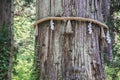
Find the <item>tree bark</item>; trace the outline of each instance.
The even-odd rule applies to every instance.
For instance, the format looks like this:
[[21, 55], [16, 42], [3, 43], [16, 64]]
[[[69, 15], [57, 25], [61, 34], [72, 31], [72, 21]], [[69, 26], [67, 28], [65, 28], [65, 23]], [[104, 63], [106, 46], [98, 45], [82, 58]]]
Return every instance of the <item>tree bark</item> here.
[[12, 66], [12, 58], [14, 49], [13, 44], [13, 11], [14, 13], [13, 8], [13, 0], [1, 0], [0, 3], [0, 80], [11, 80]]
[[[49, 21], [44, 22], [38, 25], [38, 36], [36, 36], [35, 53], [35, 60], [36, 70], [38, 70], [38, 73], [37, 80], [105, 80], [103, 57], [101, 45], [102, 44], [101, 37], [101, 27], [96, 24], [92, 23], [92, 28], [93, 30], [92, 34], [89, 34], [88, 29], [88, 22], [78, 21], [80, 22], [72, 20], [71, 22], [71, 26], [72, 30], [73, 33], [69, 34], [66, 33], [66, 26], [68, 22], [69, 21], [54, 21], [54, 26], [55, 26], [54, 30], [51, 30]], [[37, 20], [41, 19], [41, 18], [53, 16], [60, 17], [80, 17], [89, 18], [103, 22], [103, 14], [102, 12], [103, 0], [37, 0], [36, 6], [37, 10]], [[104, 29], [103, 33], [106, 30]]]

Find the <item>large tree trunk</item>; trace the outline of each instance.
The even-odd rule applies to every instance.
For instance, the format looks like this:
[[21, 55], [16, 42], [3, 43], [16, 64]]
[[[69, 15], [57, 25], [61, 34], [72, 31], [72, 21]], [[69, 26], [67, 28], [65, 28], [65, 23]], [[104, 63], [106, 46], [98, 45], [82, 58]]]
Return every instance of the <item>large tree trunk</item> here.
[[[73, 34], [66, 34], [66, 26], [68, 22], [66, 21], [54, 21], [55, 29], [53, 30], [50, 29], [49, 21], [44, 22], [38, 25], [38, 36], [36, 36], [35, 53], [35, 60], [36, 70], [38, 70], [38, 73], [37, 80], [105, 80], [104, 70], [103, 57], [100, 38], [101, 32], [100, 27], [102, 26], [99, 26], [93, 23], [92, 26], [93, 30], [92, 34], [89, 34], [88, 29], [88, 22], [78, 21], [73, 21], [75, 20], [71, 21]], [[103, 22], [102, 6], [103, 0], [37, 0], [37, 20], [46, 17], [54, 16], [61, 17], [81, 17], [94, 19]]]
[[13, 7], [12, 9], [13, 4], [13, 0], [0, 0], [0, 80], [11, 80], [12, 61], [13, 49], [14, 49], [13, 44], [13, 30], [12, 32], [13, 28]]

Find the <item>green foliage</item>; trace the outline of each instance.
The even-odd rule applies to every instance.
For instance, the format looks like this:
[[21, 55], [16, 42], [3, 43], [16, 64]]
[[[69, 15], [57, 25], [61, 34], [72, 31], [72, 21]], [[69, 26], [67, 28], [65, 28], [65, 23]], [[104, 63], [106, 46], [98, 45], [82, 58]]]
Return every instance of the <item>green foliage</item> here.
[[34, 46], [34, 42], [33, 29], [32, 25], [33, 23], [28, 19], [24, 17], [17, 16], [16, 18], [15, 16], [15, 22], [14, 26], [15, 26], [14, 30], [15, 36], [15, 44], [17, 48], [18, 46], [18, 52], [16, 53], [17, 57], [18, 58], [14, 61], [17, 61], [14, 63], [17, 63], [17, 66], [16, 64], [13, 70], [13, 80], [22, 80], [20, 79], [25, 80], [29, 80], [32, 69], [33, 60]]
[[[15, 44], [16, 50], [14, 60], [14, 65], [13, 69], [12, 80], [31, 80], [31, 76], [33, 68], [32, 66], [33, 66], [34, 50], [34, 30], [33, 25], [35, 17], [34, 8], [35, 10], [34, 5], [34, 3], [30, 3], [30, 5], [25, 2], [25, 0], [18, 0], [14, 2], [15, 6], [15, 10], [14, 25], [14, 34]], [[32, 80], [34, 80], [33, 78]]]
[[117, 43], [113, 45], [113, 61], [111, 62], [106, 61], [106, 67], [105, 67], [107, 75], [107, 80], [120, 80], [120, 26], [119, 28], [120, 24], [120, 12], [116, 12], [115, 10], [114, 15], [114, 20], [113, 21], [114, 25], [111, 25], [115, 27], [114, 28], [112, 27], [114, 32], [118, 33], [117, 34], [117, 39], [118, 37]]
[[0, 80], [4, 80], [7, 78], [7, 74], [9, 63], [10, 51], [11, 49], [10, 50], [11, 43], [11, 39], [10, 34], [11, 36], [10, 32], [11, 32], [9, 27], [6, 25], [0, 25]]
[[[119, 12], [115, 12], [114, 15], [114, 20], [113, 21], [114, 25], [114, 29], [119, 35], [120, 33], [120, 27], [119, 29], [120, 25], [120, 10]], [[120, 47], [120, 46], [119, 45], [119, 47]]]
[[[119, 10], [120, 6], [120, 0], [111, 0], [111, 17], [113, 18], [109, 19], [110, 21], [109, 22], [111, 23], [107, 24], [110, 26], [110, 29], [112, 33], [112, 35], [114, 31], [115, 32], [117, 33], [117, 37], [118, 39], [117, 44], [116, 42], [113, 46], [113, 61], [111, 62], [105, 61], [106, 66], [105, 67], [107, 75], [107, 80], [120, 80], [120, 8]], [[113, 34], [112, 36], [113, 38], [112, 38], [114, 41], [114, 36]]]
[[33, 0], [24, 0], [28, 3], [34, 2], [33, 1]]
[[120, 11], [119, 7], [120, 9], [120, 0], [111, 0], [111, 2], [112, 6], [111, 4], [112, 12], [116, 12]]

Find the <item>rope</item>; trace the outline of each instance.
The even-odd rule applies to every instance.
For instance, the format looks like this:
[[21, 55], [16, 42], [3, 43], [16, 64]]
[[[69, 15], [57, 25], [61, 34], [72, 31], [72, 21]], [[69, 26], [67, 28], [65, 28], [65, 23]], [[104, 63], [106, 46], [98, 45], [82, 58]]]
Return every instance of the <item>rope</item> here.
[[37, 25], [43, 22], [51, 20], [59, 20], [57, 21], [64, 20], [70, 20], [83, 21], [89, 22], [97, 24], [102, 27], [108, 29], [108, 26], [105, 24], [99, 21], [92, 19], [79, 17], [47, 17], [42, 19], [41, 19], [35, 22], [33, 26], [36, 27], [36, 25]]

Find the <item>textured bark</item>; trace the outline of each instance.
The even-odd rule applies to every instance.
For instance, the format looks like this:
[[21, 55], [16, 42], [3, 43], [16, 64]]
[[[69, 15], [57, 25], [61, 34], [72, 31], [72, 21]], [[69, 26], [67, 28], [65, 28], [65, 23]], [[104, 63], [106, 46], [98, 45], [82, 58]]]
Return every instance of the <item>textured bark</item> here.
[[[35, 55], [38, 58], [35, 58], [36, 69], [38, 69], [38, 80], [105, 80], [104, 70], [103, 57], [102, 51], [103, 39], [101, 39], [101, 27], [95, 24], [92, 24], [93, 31], [91, 35], [88, 32], [88, 22], [84, 22], [72, 21], [71, 22], [72, 33], [66, 33], [67, 25], [68, 21], [54, 21], [55, 25], [55, 29], [51, 30], [49, 20], [38, 25], [39, 26], [38, 31], [38, 36], [36, 36]], [[82, 17], [91, 18], [103, 22], [102, 6], [103, 0], [37, 0], [37, 19], [39, 19], [50, 16], [55, 16], [60, 17], [64, 16], [69, 17], [67, 16]]]
[[13, 0], [0, 0], [0, 66], [1, 64], [0, 69], [0, 80], [11, 80], [12, 66], [12, 58], [14, 50], [13, 43], [13, 11], [14, 13], [13, 8]]

